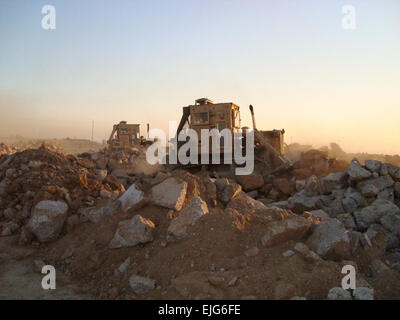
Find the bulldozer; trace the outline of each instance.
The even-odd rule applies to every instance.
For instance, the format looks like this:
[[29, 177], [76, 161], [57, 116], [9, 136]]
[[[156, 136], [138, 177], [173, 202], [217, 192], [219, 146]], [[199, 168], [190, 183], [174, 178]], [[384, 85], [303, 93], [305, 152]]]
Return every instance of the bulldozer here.
[[[109, 150], [117, 150], [124, 149], [140, 145], [148, 145], [152, 142], [147, 140], [142, 136], [140, 136], [140, 124], [129, 124], [125, 121], [121, 121], [117, 124], [115, 124], [108, 140], [107, 143]], [[147, 133], [149, 130], [149, 124], [147, 124]]]
[[[195, 130], [199, 138], [199, 146], [201, 143], [201, 129], [216, 129], [219, 131], [226, 129], [232, 131], [242, 129], [242, 145], [245, 146], [245, 134], [247, 127], [241, 128], [240, 107], [232, 102], [224, 103], [213, 103], [213, 101], [207, 98], [195, 99], [195, 104], [183, 107], [183, 114], [177, 129], [176, 137], [180, 134], [185, 127]], [[281, 170], [289, 168], [291, 164], [288, 159], [284, 156], [284, 130], [259, 131], [256, 127], [254, 113], [254, 107], [250, 105], [250, 110], [252, 118], [254, 134], [254, 149], [255, 161], [259, 162], [264, 166], [264, 170], [272, 173]], [[225, 148], [221, 146], [219, 151], [222, 156]], [[183, 144], [178, 142], [178, 149]]]

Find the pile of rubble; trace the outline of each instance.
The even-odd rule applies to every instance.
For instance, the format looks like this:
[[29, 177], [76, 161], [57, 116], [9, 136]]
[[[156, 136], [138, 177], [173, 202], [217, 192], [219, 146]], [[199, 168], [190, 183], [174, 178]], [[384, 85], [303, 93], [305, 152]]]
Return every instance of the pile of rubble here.
[[[123, 186], [114, 176], [108, 175], [106, 170], [98, 170], [88, 161], [84, 158], [79, 158], [58, 153], [43, 145], [38, 149], [31, 149], [14, 153], [3, 158], [0, 164], [0, 234], [3, 236], [11, 234], [19, 230], [21, 234], [21, 241], [25, 242], [32, 238], [28, 234], [32, 231], [39, 240], [46, 240], [55, 239], [62, 229], [64, 220], [77, 221], [77, 214], [80, 209], [93, 205], [105, 198], [115, 199], [125, 190]], [[47, 227], [43, 227], [43, 234], [34, 227], [35, 223], [44, 217], [55, 220], [58, 224], [51, 233]]]
[[[266, 204], [253, 198], [250, 190], [265, 184], [261, 176], [254, 175], [239, 177], [235, 180], [221, 177], [210, 177], [206, 171], [195, 175], [184, 171], [162, 172], [144, 177], [131, 185], [121, 197], [112, 203], [87, 209], [79, 213], [91, 221], [85, 230], [85, 246], [79, 246], [64, 239], [48, 249], [47, 259], [65, 269], [84, 281], [100, 298], [239, 298], [247, 299], [258, 298], [287, 299], [291, 298], [328, 299], [364, 299], [392, 297], [398, 295], [400, 279], [398, 273], [399, 244], [398, 239], [400, 228], [394, 223], [387, 225], [385, 219], [396, 221], [400, 217], [397, 199], [381, 199], [388, 189], [397, 190], [398, 168], [382, 164], [374, 163], [374, 172], [369, 161], [364, 169], [355, 159], [346, 172], [334, 173], [322, 178], [310, 177], [304, 181], [296, 181], [295, 188], [288, 200]], [[339, 288], [342, 266], [351, 264], [357, 268], [357, 289], [352, 292]], [[366, 184], [380, 185], [376, 182], [390, 178], [392, 182], [375, 195], [376, 199], [361, 192]], [[95, 257], [83, 270], [82, 263], [89, 253]], [[347, 198], [364, 200], [349, 209]], [[367, 226], [363, 224], [372, 211], [378, 215]], [[337, 211], [339, 201], [349, 212]], [[75, 229], [82, 243], [82, 229]], [[163, 261], [167, 268], [159, 268], [159, 261]], [[95, 234], [100, 230], [102, 237]]]
[[[376, 161], [367, 161], [363, 167], [355, 158], [345, 172], [330, 172], [325, 176], [310, 175], [305, 179], [299, 179], [287, 172], [281, 175], [264, 175], [257, 173], [245, 176], [230, 176], [204, 171], [193, 174], [183, 170], [170, 171], [165, 168], [143, 168], [142, 163], [144, 152], [140, 149], [82, 154], [77, 157], [63, 155], [41, 148], [11, 155], [0, 163], [1, 234], [7, 235], [20, 232], [19, 239], [26, 243], [41, 243], [37, 258], [56, 266], [79, 281], [83, 290], [105, 299], [139, 299], [143, 298], [172, 299], [363, 299], [400, 297], [400, 168]], [[343, 276], [341, 272], [343, 265], [353, 265], [357, 270], [357, 289], [352, 292], [339, 288]]]

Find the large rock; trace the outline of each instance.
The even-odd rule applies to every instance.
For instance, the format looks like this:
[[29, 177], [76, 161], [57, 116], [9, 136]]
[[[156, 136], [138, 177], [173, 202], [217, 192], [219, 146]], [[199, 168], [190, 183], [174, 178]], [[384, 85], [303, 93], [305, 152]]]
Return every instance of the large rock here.
[[240, 175], [236, 176], [236, 179], [245, 191], [251, 191], [260, 188], [264, 185], [264, 180], [262, 176], [257, 174], [250, 174], [248, 175]]
[[32, 232], [37, 238], [41, 242], [46, 242], [54, 240], [58, 236], [62, 230], [65, 221], [67, 216], [68, 206], [64, 201], [58, 201], [45, 200], [38, 202], [34, 208], [33, 213], [30, 219], [27, 224], [28, 230]]
[[149, 242], [153, 240], [153, 231], [155, 227], [154, 223], [150, 220], [146, 219], [139, 215], [135, 215], [132, 219], [119, 222], [118, 227], [114, 236], [114, 237], [110, 243], [109, 247], [112, 248], [131, 247], [141, 243], [145, 243]]
[[151, 190], [150, 196], [150, 200], [155, 204], [164, 207], [172, 209], [178, 211], [182, 209], [186, 197], [187, 187], [187, 182], [183, 181], [178, 181], [176, 178], [172, 177], [165, 180], [161, 183], [154, 186]]
[[191, 201], [179, 214], [179, 215], [172, 220], [167, 230], [167, 241], [172, 242], [183, 239], [187, 236], [187, 227], [194, 224], [198, 220], [204, 215], [209, 213], [207, 205], [200, 197], [194, 196]]
[[351, 163], [347, 171], [347, 173], [349, 177], [351, 182], [356, 182], [370, 178], [373, 174], [368, 170], [362, 167], [358, 160], [354, 158]]
[[391, 232], [398, 236], [400, 236], [400, 214], [398, 213], [388, 213], [380, 218], [380, 222], [382, 225], [384, 227]]
[[369, 179], [365, 181], [360, 182], [356, 185], [358, 190], [363, 190], [363, 188], [367, 185], [372, 185], [376, 187], [378, 193], [387, 188], [389, 188], [393, 186], [394, 182], [390, 175], [385, 175], [380, 177]]
[[374, 172], [379, 173], [381, 168], [382, 163], [380, 161], [374, 160], [366, 160], [365, 163], [365, 167], [372, 172]]
[[262, 211], [266, 211], [267, 207], [260, 201], [254, 199], [249, 196], [243, 192], [241, 192], [228, 203], [227, 208], [235, 209], [236, 210], [240, 213], [245, 213], [249, 214]]
[[83, 218], [88, 220], [94, 223], [98, 223], [100, 221], [105, 217], [107, 217], [117, 213], [120, 207], [120, 203], [117, 201], [109, 200], [104, 204], [98, 204], [97, 206], [85, 208], [80, 210], [80, 213]]
[[308, 246], [324, 259], [333, 260], [338, 260], [338, 261], [349, 258], [350, 254], [350, 240], [347, 233], [346, 229], [340, 221], [336, 219], [327, 219], [314, 229], [313, 233], [310, 236], [307, 241]]
[[359, 211], [354, 212], [355, 219], [357, 224], [361, 229], [365, 229], [369, 227], [372, 223], [378, 223], [382, 217], [389, 213], [398, 214], [400, 213], [400, 208], [388, 200], [376, 199], [370, 206], [366, 207]]
[[137, 276], [138, 275], [132, 275], [129, 279], [129, 283], [132, 289], [136, 295], [144, 295], [148, 293], [154, 289], [156, 284], [155, 280], [149, 278]]
[[288, 205], [290, 209], [297, 213], [301, 213], [304, 211], [309, 211], [316, 210], [322, 208], [323, 204], [319, 196], [313, 196], [311, 197], [307, 195], [305, 190], [301, 190], [303, 191], [298, 192], [288, 199]]
[[123, 211], [126, 212], [131, 209], [136, 209], [140, 208], [145, 202], [145, 199], [143, 191], [138, 188], [135, 184], [132, 184], [123, 194], [119, 199]]
[[268, 228], [265, 234], [261, 239], [262, 245], [268, 247], [284, 242], [291, 240], [298, 240], [305, 236], [308, 231], [312, 225], [312, 223], [310, 220], [300, 216], [294, 215], [286, 219], [278, 221], [273, 221], [268, 224]]
[[331, 173], [325, 177], [321, 178], [320, 179], [320, 183], [322, 191], [325, 194], [329, 194], [333, 191], [338, 189], [342, 189], [344, 187], [346, 174], [345, 172], [337, 172], [335, 173]]

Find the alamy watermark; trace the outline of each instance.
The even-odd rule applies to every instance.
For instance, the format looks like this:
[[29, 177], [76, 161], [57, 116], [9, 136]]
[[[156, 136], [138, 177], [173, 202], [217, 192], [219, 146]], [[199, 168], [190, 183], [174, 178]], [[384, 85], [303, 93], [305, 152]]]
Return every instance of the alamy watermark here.
[[53, 265], [46, 265], [44, 267], [43, 265], [41, 272], [42, 274], [46, 274], [42, 279], [41, 285], [44, 290], [55, 290], [56, 288], [56, 271]]
[[341, 271], [342, 274], [347, 274], [342, 279], [341, 285], [344, 290], [352, 289], [352, 290], [356, 289], [356, 271], [354, 266], [350, 265], [344, 265]]
[[56, 29], [56, 10], [54, 6], [50, 5], [45, 5], [44, 7], [43, 5], [41, 12], [44, 16], [43, 16], [41, 21], [41, 25], [44, 30], [52, 30]]
[[252, 173], [254, 168], [254, 132], [251, 130], [235, 130], [225, 129], [221, 130], [213, 129], [200, 129], [200, 138], [197, 131], [189, 128], [182, 131], [176, 136], [177, 121], [169, 121], [169, 137], [174, 137], [167, 142], [167, 135], [162, 129], [153, 129], [149, 131], [149, 138], [154, 139], [154, 143], [146, 150], [146, 159], [149, 164], [175, 164], [179, 163], [184, 165], [191, 164], [210, 164], [211, 157], [211, 164], [221, 164], [221, 157], [223, 160], [222, 164], [236, 164], [235, 175], [247, 175]]
[[342, 28], [345, 30], [352, 30], [356, 29], [356, 10], [354, 6], [352, 5], [344, 5], [342, 8], [342, 15], [343, 13], [342, 22]]

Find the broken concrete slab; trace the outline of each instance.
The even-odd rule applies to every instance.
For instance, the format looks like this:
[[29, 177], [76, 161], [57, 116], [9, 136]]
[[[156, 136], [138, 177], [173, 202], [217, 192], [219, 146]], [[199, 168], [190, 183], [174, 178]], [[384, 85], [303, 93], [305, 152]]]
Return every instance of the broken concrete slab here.
[[298, 192], [288, 199], [288, 203], [289, 209], [290, 209], [297, 213], [301, 213], [304, 211], [309, 211], [316, 210], [322, 208], [323, 204], [322, 199], [318, 196], [311, 196], [311, 197], [306, 194], [305, 190], [301, 190], [303, 191]]
[[54, 240], [59, 235], [62, 230], [65, 221], [67, 216], [68, 206], [65, 202], [59, 201], [43, 200], [36, 204], [33, 210], [33, 214], [27, 224], [29, 231], [33, 233], [40, 242], [46, 242]]
[[243, 192], [240, 192], [236, 197], [232, 198], [230, 202], [228, 203], [227, 208], [229, 208], [237, 210], [238, 212], [243, 213], [251, 214], [256, 212], [265, 211], [267, 210], [267, 207], [260, 201], [253, 199]]
[[338, 172], [334, 173], [331, 173], [325, 177], [319, 179], [320, 184], [322, 193], [325, 194], [329, 194], [333, 192], [335, 190], [344, 188], [345, 184], [346, 173], [344, 172]]
[[135, 215], [132, 219], [119, 222], [118, 227], [114, 236], [108, 247], [112, 248], [131, 247], [136, 245], [145, 243], [153, 241], [153, 231], [155, 227], [154, 223], [150, 220], [146, 219], [139, 215]]
[[188, 236], [187, 231], [187, 227], [194, 224], [198, 220], [204, 215], [209, 213], [207, 205], [200, 197], [194, 196], [192, 200], [179, 214], [179, 215], [172, 220], [167, 230], [167, 241], [172, 242], [177, 241], [183, 239]]
[[177, 178], [171, 177], [156, 185], [151, 189], [150, 198], [151, 202], [159, 206], [164, 207], [178, 211], [182, 209], [186, 197], [187, 187], [187, 182], [183, 181], [179, 181]]
[[291, 240], [298, 240], [305, 236], [309, 230], [312, 224], [311, 220], [295, 215], [293, 215], [286, 219], [279, 221], [273, 221], [268, 224], [268, 228], [265, 234], [261, 239], [262, 245], [268, 247], [284, 242]]
[[123, 194], [123, 195], [118, 199], [121, 204], [121, 207], [124, 212], [126, 212], [132, 209], [132, 210], [136, 210], [143, 206], [146, 201], [145, 199], [144, 192], [138, 188], [135, 184], [132, 184]]
[[357, 182], [370, 178], [373, 174], [368, 170], [362, 167], [358, 159], [354, 158], [351, 162], [351, 163], [347, 171], [347, 173], [349, 177], [351, 182]]
[[324, 221], [316, 227], [306, 242], [309, 247], [313, 250], [320, 256], [325, 259], [330, 260], [334, 260], [339, 261], [350, 257], [350, 240], [346, 230], [342, 223], [339, 220], [331, 218]]

